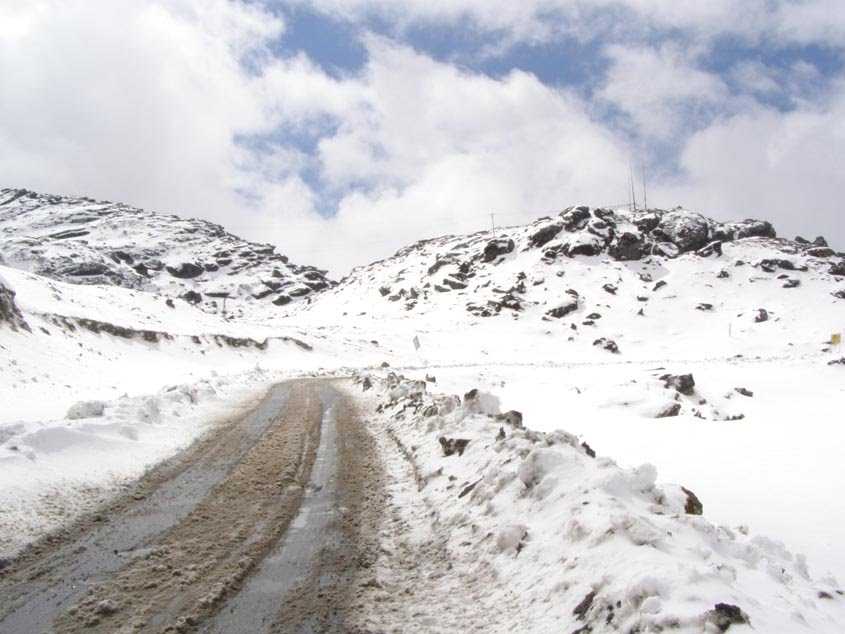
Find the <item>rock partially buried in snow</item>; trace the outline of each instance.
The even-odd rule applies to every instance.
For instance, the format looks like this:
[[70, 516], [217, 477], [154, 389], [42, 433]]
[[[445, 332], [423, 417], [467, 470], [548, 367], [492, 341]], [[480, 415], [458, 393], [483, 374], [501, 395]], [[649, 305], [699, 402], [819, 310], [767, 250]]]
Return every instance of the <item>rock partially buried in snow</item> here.
[[514, 410], [509, 411], [495, 416], [495, 420], [503, 422], [516, 429], [523, 429], [523, 416], [521, 412]]
[[511, 525], [502, 529], [498, 534], [496, 540], [496, 548], [499, 553], [519, 553], [523, 546], [525, 540], [528, 534], [528, 529], [523, 525]]
[[663, 381], [665, 387], [675, 389], [682, 394], [689, 396], [693, 394], [695, 389], [695, 381], [692, 374], [674, 375], [666, 374], [659, 377]]
[[691, 491], [685, 487], [681, 487], [682, 492], [686, 495], [685, 505], [684, 509], [687, 514], [696, 515], [703, 515], [703, 505], [697, 496]]
[[619, 354], [619, 348], [615, 341], [603, 337], [594, 341], [593, 344], [595, 346], [599, 346], [608, 351], [615, 354]]
[[492, 262], [501, 256], [509, 253], [513, 251], [515, 245], [513, 240], [509, 239], [493, 239], [485, 247], [483, 254], [483, 260], [486, 262]]
[[500, 401], [495, 395], [475, 389], [468, 391], [464, 396], [463, 402], [465, 409], [469, 412], [494, 416], [500, 413]]
[[31, 329], [24, 319], [15, 301], [15, 293], [6, 283], [4, 279], [0, 276], [0, 324], [8, 324], [14, 330], [22, 329], [28, 331]]
[[660, 418], [677, 417], [681, 410], [681, 404], [677, 402], [673, 402], [666, 405], [656, 414], [655, 418]]
[[458, 456], [462, 456], [470, 441], [469, 439], [440, 437], [439, 440], [444, 456], [447, 457], [451, 456], [457, 453]]
[[203, 274], [205, 270], [203, 267], [195, 263], [189, 262], [185, 262], [176, 267], [167, 266], [166, 269], [172, 276], [183, 279], [189, 279], [197, 277]]
[[102, 401], [83, 401], [73, 404], [69, 409], [65, 418], [69, 420], [76, 420], [80, 419], [101, 417], [104, 413], [106, 404]]
[[562, 303], [546, 312], [546, 316], [557, 319], [561, 318], [569, 314], [578, 309], [578, 298], [570, 298]]
[[750, 624], [749, 618], [738, 606], [725, 603], [717, 603], [713, 610], [709, 612], [706, 618], [707, 622], [713, 624], [722, 632], [727, 631], [731, 625], [739, 625]]

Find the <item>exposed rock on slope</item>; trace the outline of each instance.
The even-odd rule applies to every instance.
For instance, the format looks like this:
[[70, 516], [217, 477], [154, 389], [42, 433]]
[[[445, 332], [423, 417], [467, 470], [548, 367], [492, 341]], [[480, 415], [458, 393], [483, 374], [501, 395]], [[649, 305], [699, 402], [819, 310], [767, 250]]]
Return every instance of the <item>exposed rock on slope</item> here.
[[6, 283], [4, 279], [0, 276], [0, 327], [7, 325], [14, 330], [22, 329], [26, 330], [30, 329], [23, 317], [15, 302], [15, 293]]
[[0, 249], [8, 265], [66, 282], [86, 284], [108, 284], [141, 290], [156, 291], [175, 298], [180, 297], [206, 310], [216, 311], [227, 296], [229, 314], [239, 314], [247, 303], [260, 302], [281, 305], [310, 296], [333, 285], [324, 271], [312, 267], [293, 264], [272, 245], [252, 243], [226, 232], [222, 227], [207, 221], [154, 213], [119, 203], [41, 194], [22, 189], [2, 189], [0, 193]]
[[[632, 212], [580, 206], [565, 209], [558, 216], [542, 218], [530, 224], [460, 236], [448, 236], [422, 241], [400, 250], [393, 257], [356, 269], [330, 296], [351, 298], [372, 295], [375, 306], [371, 312], [386, 312], [389, 306], [419, 311], [431, 305], [462, 302], [461, 308], [475, 316], [488, 317], [504, 314], [519, 316], [534, 306], [542, 306], [541, 316], [559, 319], [582, 309], [590, 326], [596, 322], [586, 313], [595, 314], [585, 294], [583, 269], [604, 270], [608, 279], [599, 287], [611, 295], [622, 294], [620, 282], [631, 292], [636, 282], [636, 300], [643, 303], [668, 284], [664, 278], [677, 266], [672, 261], [698, 260], [701, 272], [711, 267], [705, 261], [721, 262], [720, 270], [713, 277], [738, 285], [754, 279], [733, 280], [728, 268], [750, 265], [746, 278], [763, 273], [778, 274], [782, 288], [794, 289], [801, 285], [799, 276], [804, 273], [832, 280], [845, 274], [845, 255], [807, 241], [779, 239], [771, 223], [759, 220], [719, 222], [692, 211], [651, 209]], [[696, 302], [701, 311], [714, 309], [714, 302]]]

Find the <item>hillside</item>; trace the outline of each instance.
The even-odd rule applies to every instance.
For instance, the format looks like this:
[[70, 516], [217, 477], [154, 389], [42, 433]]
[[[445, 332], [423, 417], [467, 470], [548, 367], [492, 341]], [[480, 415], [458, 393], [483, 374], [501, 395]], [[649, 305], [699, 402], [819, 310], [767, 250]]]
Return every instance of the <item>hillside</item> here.
[[[360, 628], [400, 627], [423, 614], [428, 624], [441, 624], [441, 605], [454, 606], [453, 631], [547, 631], [721, 631], [763, 627], [766, 632], [840, 631], [845, 560], [839, 537], [845, 513], [839, 490], [845, 436], [838, 422], [845, 396], [845, 353], [832, 336], [845, 328], [845, 256], [823, 240], [785, 239], [764, 219], [723, 223], [684, 209], [635, 211], [572, 207], [529, 224], [417, 242], [334, 283], [316, 268], [291, 264], [271, 246], [246, 242], [211, 223], [156, 214], [117, 204], [4, 189], [0, 195], [0, 386], [0, 567], [34, 540], [124, 495], [137, 477], [217, 433], [264, 402], [263, 421], [278, 420], [270, 393], [283, 402], [292, 381], [327, 431], [340, 398], [365, 422], [367, 441], [328, 430], [314, 452], [347, 451], [367, 464], [353, 496], [370, 514], [340, 513], [359, 531], [371, 521], [373, 551], [353, 575]], [[277, 472], [248, 489], [276, 495]], [[315, 469], [330, 481], [328, 459], [315, 457]], [[324, 490], [322, 481], [309, 481], [305, 499]]]
[[328, 319], [344, 313], [350, 321], [376, 319], [387, 328], [410, 329], [435, 344], [421, 350], [429, 361], [459, 359], [468, 327], [473, 333], [488, 332], [482, 348], [499, 360], [519, 361], [520, 351], [508, 344], [525, 336], [545, 335], [541, 349], [523, 350], [534, 359], [576, 359], [618, 354], [621, 359], [657, 359], [770, 353], [773, 347], [808, 353], [819, 352], [832, 332], [841, 327], [841, 312], [845, 306], [845, 255], [827, 246], [823, 238], [813, 241], [777, 239], [774, 228], [764, 220], [721, 223], [685, 210], [628, 212], [576, 207], [527, 225], [424, 241], [400, 250], [394, 257], [356, 269], [336, 287], [324, 292], [317, 303], [302, 309], [309, 319]]
[[324, 271], [292, 263], [272, 245], [252, 243], [226, 232], [221, 226], [199, 219], [189, 219], [142, 210], [120, 203], [42, 194], [22, 189], [2, 189], [0, 195], [0, 262], [54, 279], [77, 284], [106, 284], [160, 293], [172, 298], [180, 298], [209, 312], [222, 312], [225, 296], [227, 313], [231, 317], [242, 317], [254, 303], [263, 303], [276, 307], [307, 298], [333, 284]]

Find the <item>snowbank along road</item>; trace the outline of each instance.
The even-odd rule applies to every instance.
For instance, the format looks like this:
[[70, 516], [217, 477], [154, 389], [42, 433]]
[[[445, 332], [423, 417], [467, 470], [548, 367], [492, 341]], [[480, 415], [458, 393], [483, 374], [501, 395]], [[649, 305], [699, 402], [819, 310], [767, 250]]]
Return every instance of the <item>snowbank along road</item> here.
[[375, 450], [347, 396], [330, 381], [300, 380], [274, 385], [256, 409], [234, 419], [198, 441], [190, 449], [144, 476], [129, 494], [63, 532], [32, 547], [0, 573], [0, 632], [263, 631], [342, 631], [348, 576], [369, 558], [366, 532], [376, 521], [378, 490]]

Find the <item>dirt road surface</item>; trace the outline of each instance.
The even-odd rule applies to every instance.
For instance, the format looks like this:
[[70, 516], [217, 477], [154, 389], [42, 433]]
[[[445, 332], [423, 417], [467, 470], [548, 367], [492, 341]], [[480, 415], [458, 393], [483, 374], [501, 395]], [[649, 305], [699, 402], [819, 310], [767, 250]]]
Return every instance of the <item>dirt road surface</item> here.
[[0, 572], [0, 632], [25, 634], [43, 632], [340, 632], [352, 629], [346, 625], [347, 612], [355, 602], [353, 577], [377, 559], [376, 535], [385, 500], [382, 471], [374, 442], [362, 424], [354, 404], [336, 382], [314, 379], [276, 384], [255, 409], [218, 427], [183, 453], [148, 473], [128, 494], [71, 527], [36, 544]]

